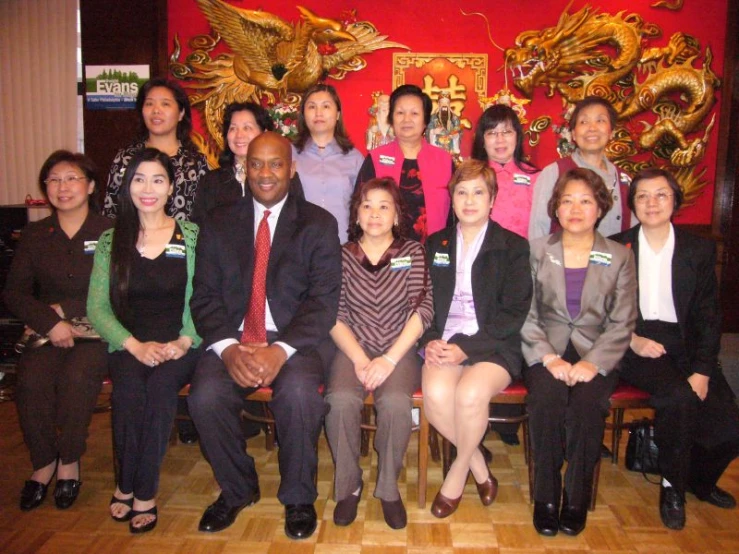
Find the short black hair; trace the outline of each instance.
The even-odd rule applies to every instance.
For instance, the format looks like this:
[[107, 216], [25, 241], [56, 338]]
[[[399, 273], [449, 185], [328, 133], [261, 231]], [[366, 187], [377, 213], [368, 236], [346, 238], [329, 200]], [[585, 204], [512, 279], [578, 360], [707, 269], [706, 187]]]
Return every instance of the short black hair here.
[[261, 106], [252, 102], [235, 102], [228, 105], [224, 112], [222, 128], [223, 150], [219, 157], [219, 163], [220, 167], [231, 167], [234, 163], [234, 155], [228, 144], [228, 133], [234, 113], [242, 111], [247, 111], [251, 113], [262, 132], [274, 130], [274, 124], [268, 112]]
[[511, 107], [501, 104], [497, 104], [486, 109], [478, 121], [476, 128], [471, 157], [478, 160], [490, 162], [485, 147], [485, 133], [493, 129], [502, 123], [509, 123], [516, 134], [516, 144], [513, 156], [513, 160], [518, 168], [527, 173], [533, 173], [539, 171], [534, 165], [525, 160], [523, 148], [524, 132], [523, 128], [516, 113]]
[[423, 92], [421, 88], [416, 85], [408, 84], [397, 86], [397, 88], [391, 93], [389, 107], [388, 122], [392, 127], [393, 123], [393, 116], [395, 105], [400, 98], [404, 96], [414, 96], [418, 98], [422, 101], [424, 118], [424, 122], [427, 127], [430, 122], [432, 109], [433, 104], [431, 98]]
[[643, 169], [636, 173], [630, 184], [627, 199], [628, 206], [632, 212], [635, 212], [635, 198], [639, 182], [646, 180], [658, 178], [664, 178], [668, 184], [673, 193], [673, 213], [677, 212], [681, 206], [684, 200], [684, 193], [682, 188], [670, 171], [660, 168], [652, 167]]
[[616, 111], [609, 101], [603, 98], [596, 96], [588, 96], [577, 102], [569, 122], [569, 128], [571, 131], [575, 128], [579, 114], [583, 110], [594, 105], [599, 105], [604, 107], [607, 111], [612, 131], [616, 127], [618, 116]]
[[88, 204], [91, 210], [95, 211], [99, 211], [99, 184], [97, 167], [89, 157], [81, 153], [76, 153], [66, 150], [56, 150], [48, 157], [42, 166], [39, 173], [38, 181], [41, 192], [48, 201], [47, 186], [46, 181], [53, 167], [60, 163], [68, 163], [79, 168], [88, 180], [94, 182], [94, 189], [92, 194], [88, 195]]

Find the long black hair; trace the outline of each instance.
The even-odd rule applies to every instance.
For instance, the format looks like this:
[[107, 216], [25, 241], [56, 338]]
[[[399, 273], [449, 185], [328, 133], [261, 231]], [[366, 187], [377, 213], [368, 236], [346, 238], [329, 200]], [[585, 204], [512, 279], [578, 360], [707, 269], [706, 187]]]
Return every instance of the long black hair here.
[[344, 155], [354, 148], [354, 146], [346, 131], [343, 123], [342, 108], [341, 102], [337, 91], [332, 85], [320, 83], [313, 86], [305, 92], [300, 104], [298, 124], [298, 135], [294, 140], [294, 144], [299, 154], [304, 150], [306, 142], [311, 136], [305, 120], [305, 106], [310, 97], [314, 94], [320, 92], [326, 92], [331, 96], [332, 100], [336, 106], [339, 116], [334, 131], [334, 139]]
[[503, 123], [508, 123], [516, 134], [516, 145], [514, 150], [513, 159], [516, 166], [526, 173], [535, 173], [540, 170], [525, 159], [523, 147], [524, 131], [516, 113], [511, 107], [502, 104], [498, 104], [487, 108], [478, 121], [476, 128], [472, 152], [472, 158], [481, 161], [490, 162], [485, 147], [485, 133]]
[[153, 78], [146, 82], [139, 90], [136, 102], [136, 108], [139, 115], [141, 140], [146, 140], [149, 136], [149, 131], [145, 123], [143, 113], [143, 107], [147, 96], [152, 89], [159, 87], [166, 88], [172, 93], [180, 111], [184, 114], [182, 119], [178, 123], [176, 133], [177, 138], [183, 147], [192, 150], [197, 150], [191, 139], [192, 125], [192, 118], [190, 102], [188, 96], [179, 84], [174, 81], [163, 78]]
[[132, 324], [128, 301], [131, 268], [134, 257], [138, 255], [136, 247], [141, 226], [138, 212], [132, 200], [130, 191], [131, 183], [141, 163], [146, 162], [157, 162], [166, 170], [170, 183], [174, 183], [174, 173], [169, 156], [155, 148], [145, 148], [132, 156], [126, 169], [118, 195], [118, 214], [115, 220], [114, 232], [111, 251], [110, 280], [109, 290], [111, 303], [115, 317], [125, 326]]

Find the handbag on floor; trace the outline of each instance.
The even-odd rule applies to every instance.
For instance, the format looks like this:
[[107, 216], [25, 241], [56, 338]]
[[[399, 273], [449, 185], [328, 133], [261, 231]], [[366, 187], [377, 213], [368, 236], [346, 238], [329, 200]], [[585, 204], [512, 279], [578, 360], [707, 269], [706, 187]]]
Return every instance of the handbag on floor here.
[[643, 474], [654, 474], [659, 475], [660, 471], [658, 463], [658, 448], [654, 441], [654, 428], [651, 420], [644, 418], [633, 422], [630, 426], [628, 442], [627, 441], [625, 464], [626, 468], [631, 471], [639, 472]]

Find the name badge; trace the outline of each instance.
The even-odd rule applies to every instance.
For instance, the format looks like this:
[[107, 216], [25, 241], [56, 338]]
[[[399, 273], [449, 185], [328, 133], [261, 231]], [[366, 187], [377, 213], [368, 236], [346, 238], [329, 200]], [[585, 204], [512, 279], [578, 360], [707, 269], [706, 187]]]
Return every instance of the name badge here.
[[591, 251], [589, 259], [589, 262], [594, 264], [606, 266], [610, 266], [612, 262], [612, 256], [610, 253], [606, 253], [594, 251]]
[[168, 258], [184, 259], [186, 256], [186, 246], [179, 244], [168, 244], [165, 248], [165, 256]]
[[433, 266], [444, 267], [448, 267], [450, 264], [450, 258], [448, 253], [436, 252], [434, 256]]
[[513, 184], [516, 185], [530, 186], [531, 182], [531, 179], [529, 175], [515, 173], [513, 176]]
[[396, 162], [395, 157], [386, 155], [380, 155], [379, 157], [379, 161], [381, 165], [395, 165]]
[[95, 253], [98, 242], [99, 241], [95, 240], [93, 241], [84, 241], [84, 245], [83, 250], [84, 254], [91, 255]]
[[390, 262], [391, 266], [391, 270], [395, 271], [400, 270], [410, 269], [412, 265], [412, 256], [404, 256], [406, 257], [391, 258]]

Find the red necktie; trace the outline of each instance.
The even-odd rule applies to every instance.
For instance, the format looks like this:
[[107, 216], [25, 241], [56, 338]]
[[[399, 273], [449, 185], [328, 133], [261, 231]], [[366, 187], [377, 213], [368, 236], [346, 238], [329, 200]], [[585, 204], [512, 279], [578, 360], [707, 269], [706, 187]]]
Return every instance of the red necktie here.
[[271, 212], [266, 209], [258, 228], [255, 244], [255, 256], [251, 295], [244, 319], [243, 331], [241, 339], [241, 343], [254, 342], [266, 343], [265, 313], [266, 297], [266, 279], [270, 250], [270, 232], [267, 220]]

